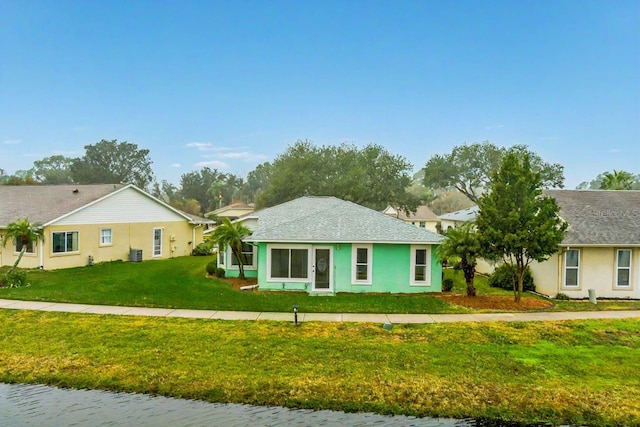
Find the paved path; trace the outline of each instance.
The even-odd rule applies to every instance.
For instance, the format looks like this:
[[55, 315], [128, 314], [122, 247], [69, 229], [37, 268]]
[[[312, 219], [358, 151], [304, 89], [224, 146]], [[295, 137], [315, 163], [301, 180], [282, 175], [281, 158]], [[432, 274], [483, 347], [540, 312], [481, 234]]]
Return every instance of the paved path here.
[[[508, 313], [446, 314], [379, 314], [357, 313], [298, 313], [298, 322], [318, 321], [335, 322], [361, 322], [403, 324], [416, 324], [454, 322], [522, 321], [532, 321], [596, 319], [640, 318], [640, 310], [628, 311], [607, 311], [561, 312]], [[104, 314], [142, 316], [169, 317], [233, 320], [250, 320], [293, 321], [293, 313], [201, 310], [131, 307], [43, 302], [0, 299], [0, 309], [16, 309], [59, 312]]]

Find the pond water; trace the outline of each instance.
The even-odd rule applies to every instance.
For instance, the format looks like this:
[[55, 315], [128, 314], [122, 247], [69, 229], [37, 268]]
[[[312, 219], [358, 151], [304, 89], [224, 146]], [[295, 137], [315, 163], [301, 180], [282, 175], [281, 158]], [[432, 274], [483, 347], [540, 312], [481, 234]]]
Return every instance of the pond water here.
[[0, 384], [0, 426], [151, 426], [155, 427], [170, 426], [323, 426], [456, 426], [461, 427], [478, 425], [473, 421], [449, 419], [418, 418], [401, 416], [386, 416], [367, 413], [348, 413], [324, 410], [318, 411], [231, 404], [220, 404], [127, 393], [115, 393], [102, 391], [63, 389], [40, 385]]

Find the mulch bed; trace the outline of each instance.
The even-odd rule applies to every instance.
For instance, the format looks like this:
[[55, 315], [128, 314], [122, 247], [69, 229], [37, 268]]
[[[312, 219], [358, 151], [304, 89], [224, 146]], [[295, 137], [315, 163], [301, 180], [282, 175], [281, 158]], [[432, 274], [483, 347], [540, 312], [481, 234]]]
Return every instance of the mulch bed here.
[[510, 310], [518, 311], [527, 310], [539, 310], [553, 307], [553, 302], [536, 298], [526, 297], [522, 297], [520, 302], [516, 303], [513, 296], [481, 295], [474, 297], [470, 297], [463, 294], [456, 294], [444, 293], [442, 294], [433, 296], [449, 303], [470, 308], [479, 309]]
[[225, 278], [223, 280], [229, 283], [233, 288], [234, 289], [238, 290], [242, 287], [244, 286], [248, 286], [257, 284], [257, 279], [253, 278], [248, 278], [244, 280], [242, 280], [238, 278]]

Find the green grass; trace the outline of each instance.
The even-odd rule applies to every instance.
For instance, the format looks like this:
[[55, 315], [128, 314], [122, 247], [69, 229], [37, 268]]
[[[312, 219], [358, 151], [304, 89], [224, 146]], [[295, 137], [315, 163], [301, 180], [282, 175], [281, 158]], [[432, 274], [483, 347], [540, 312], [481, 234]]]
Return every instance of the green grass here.
[[0, 381], [49, 384], [58, 386], [148, 393], [210, 401], [426, 416], [489, 418], [515, 421], [565, 423], [576, 425], [640, 425], [640, 320], [616, 320], [526, 323], [466, 323], [396, 326], [389, 332], [378, 325], [339, 323], [305, 323], [298, 327], [286, 322], [236, 322], [0, 310]]
[[[235, 290], [226, 282], [205, 277], [205, 268], [210, 257], [182, 257], [173, 259], [132, 263], [119, 262], [99, 264], [93, 266], [51, 271], [30, 270], [27, 277], [32, 286], [14, 289], [0, 288], [0, 298], [60, 302], [112, 305], [197, 309], [290, 312], [294, 304], [299, 305], [301, 312], [390, 313], [464, 313], [472, 310], [446, 303], [427, 294], [376, 294], [341, 294], [331, 297], [310, 296], [303, 292], [244, 292]], [[573, 301], [555, 301], [553, 311], [568, 311], [626, 309], [640, 309], [640, 301], [600, 302], [596, 305]], [[479, 295], [499, 295], [512, 296], [512, 292], [488, 286], [486, 276], [477, 275], [475, 283]], [[445, 278], [454, 278], [454, 292], [465, 293], [466, 289], [461, 271], [445, 270]], [[8, 268], [0, 268], [0, 274]]]
[[299, 305], [301, 312], [444, 313], [465, 312], [465, 308], [455, 307], [425, 294], [403, 295], [385, 295], [341, 294], [331, 297], [310, 296], [301, 292], [244, 292], [235, 290], [226, 282], [206, 277], [205, 267], [210, 257], [182, 257], [173, 259], [132, 263], [121, 262], [98, 264], [94, 266], [50, 271], [31, 270], [27, 276], [31, 286], [13, 289], [0, 289], [0, 298], [109, 305], [250, 311], [291, 312], [294, 304]]

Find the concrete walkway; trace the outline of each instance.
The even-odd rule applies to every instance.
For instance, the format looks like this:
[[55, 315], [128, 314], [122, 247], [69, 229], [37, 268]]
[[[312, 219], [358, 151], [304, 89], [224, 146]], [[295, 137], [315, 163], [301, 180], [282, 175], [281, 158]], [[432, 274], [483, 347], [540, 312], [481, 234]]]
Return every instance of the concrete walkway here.
[[[357, 313], [298, 313], [298, 322], [320, 321], [331, 322], [359, 322], [405, 324], [416, 324], [454, 322], [524, 321], [553, 321], [564, 320], [599, 319], [640, 318], [640, 310], [628, 311], [601, 311], [567, 312], [502, 313], [452, 314], [379, 314]], [[294, 317], [293, 313], [201, 310], [153, 308], [76, 304], [12, 300], [0, 299], [0, 309], [15, 309], [58, 312], [103, 314], [141, 316], [172, 317], [228, 320], [271, 321], [293, 321]]]

